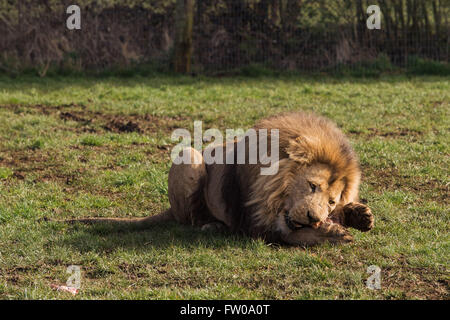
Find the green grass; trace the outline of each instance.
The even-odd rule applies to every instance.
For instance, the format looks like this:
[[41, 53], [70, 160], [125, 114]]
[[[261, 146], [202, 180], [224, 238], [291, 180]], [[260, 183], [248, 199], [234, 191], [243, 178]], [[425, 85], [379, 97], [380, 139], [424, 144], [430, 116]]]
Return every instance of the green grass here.
[[[249, 78], [159, 77], [149, 78], [0, 78], [0, 299], [203, 299], [207, 298], [242, 299], [356, 299], [449, 298], [449, 173], [450, 83], [448, 77], [430, 77], [381, 76], [377, 79], [285, 76]], [[59, 219], [90, 216], [140, 217], [155, 214], [168, 207], [167, 176], [170, 167], [171, 133], [176, 127], [192, 129], [194, 120], [202, 120], [205, 128], [247, 128], [262, 117], [285, 110], [313, 110], [334, 120], [350, 138], [361, 160], [363, 175], [361, 197], [367, 200], [376, 217], [376, 227], [369, 233], [352, 232], [355, 238], [354, 244], [338, 246], [327, 245], [306, 249], [265, 245], [262, 241], [234, 236], [205, 233], [187, 226], [167, 225], [140, 232], [116, 232], [107, 226], [69, 225], [45, 221], [44, 217]], [[81, 290], [77, 296], [52, 290], [50, 284], [66, 284], [68, 265], [80, 265], [82, 272]], [[370, 264], [381, 267], [381, 290], [370, 291], [365, 285]]]

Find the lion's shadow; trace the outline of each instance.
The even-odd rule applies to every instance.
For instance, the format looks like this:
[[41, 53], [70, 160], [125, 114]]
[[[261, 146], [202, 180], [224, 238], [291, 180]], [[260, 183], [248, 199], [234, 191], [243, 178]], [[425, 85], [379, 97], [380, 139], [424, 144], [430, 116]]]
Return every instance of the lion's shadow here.
[[94, 252], [99, 254], [112, 252], [120, 248], [127, 250], [133, 250], [144, 251], [151, 248], [156, 249], [165, 249], [171, 247], [176, 247], [188, 250], [192, 250], [199, 247], [208, 248], [223, 248], [227, 247], [244, 248], [248, 248], [255, 241], [247, 237], [229, 233], [209, 232], [202, 231], [198, 228], [180, 225], [173, 223], [169, 223], [161, 225], [155, 226], [148, 229], [139, 231], [123, 230], [118, 230], [113, 226], [104, 224], [92, 225], [87, 225], [75, 224], [70, 226], [63, 235], [56, 240], [52, 241], [52, 245], [74, 249], [82, 253], [89, 252]]

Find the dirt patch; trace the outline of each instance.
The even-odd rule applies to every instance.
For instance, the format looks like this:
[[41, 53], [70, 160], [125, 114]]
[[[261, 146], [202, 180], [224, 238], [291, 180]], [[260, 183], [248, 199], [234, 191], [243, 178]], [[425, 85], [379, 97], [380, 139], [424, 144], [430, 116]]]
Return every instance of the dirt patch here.
[[397, 168], [393, 167], [389, 168], [377, 169], [370, 166], [362, 165], [363, 181], [368, 184], [379, 190], [404, 190], [422, 194], [426, 193], [428, 199], [446, 204], [450, 203], [448, 195], [450, 192], [450, 185], [444, 185], [442, 182], [435, 179], [424, 180], [416, 176], [401, 174]]
[[63, 184], [70, 185], [77, 179], [77, 177], [83, 174], [83, 169], [76, 169], [71, 172], [64, 171], [65, 162], [62, 156], [57, 153], [48, 150], [44, 151], [40, 150], [15, 150], [6, 152], [6, 155], [0, 158], [0, 166], [5, 166], [11, 168], [13, 171], [12, 178], [19, 180], [25, 180], [30, 174], [34, 176], [33, 182], [46, 182], [55, 181]]
[[126, 132], [135, 132], [142, 133], [143, 131], [138, 123], [130, 120], [129, 121], [120, 119], [115, 119], [111, 121], [106, 125], [102, 127], [108, 131], [119, 132], [119, 133]]
[[[121, 272], [125, 273], [128, 279], [137, 280], [148, 277], [148, 271], [146, 266], [142, 266], [125, 263], [120, 263], [122, 264], [117, 265]], [[151, 269], [155, 268], [152, 265]]]
[[67, 104], [56, 106], [47, 106], [38, 104], [29, 106], [13, 105], [2, 105], [0, 108], [8, 109], [18, 114], [22, 114], [31, 110], [36, 113], [41, 113], [45, 115], [57, 117], [65, 122], [72, 121], [80, 125], [76, 128], [81, 132], [97, 132], [97, 130], [103, 130], [118, 133], [125, 133], [136, 132], [142, 134], [154, 133], [163, 130], [170, 132], [175, 128], [180, 127], [181, 121], [188, 120], [178, 117], [174, 118], [168, 117], [158, 117], [147, 114], [143, 115], [132, 114], [128, 115], [118, 115], [89, 110], [86, 106], [75, 104]]
[[448, 271], [445, 267], [441, 267], [437, 270], [423, 267], [415, 267], [408, 265], [403, 256], [398, 259], [399, 266], [383, 267], [382, 274], [381, 285], [383, 290], [397, 290], [399, 289], [403, 291], [406, 299], [416, 298], [431, 299], [446, 299], [450, 298], [450, 284], [447, 278]]
[[18, 171], [42, 171], [52, 166], [51, 156], [49, 153], [31, 149], [29, 150], [13, 150], [9, 151], [4, 155], [0, 159], [0, 164], [6, 165], [6, 166], [14, 168]]
[[363, 180], [367, 183], [374, 186], [379, 186], [384, 189], [388, 188], [393, 187], [397, 188], [402, 186], [402, 180], [409, 178], [409, 177], [405, 175], [403, 176], [399, 173], [398, 169], [394, 167], [389, 168], [377, 169], [366, 165], [362, 165], [362, 170]]
[[376, 135], [384, 137], [406, 137], [404, 136], [417, 137], [418, 137], [424, 134], [423, 133], [419, 131], [413, 129], [403, 128], [399, 128], [395, 131], [381, 132], [378, 129], [374, 128], [368, 128], [371, 133], [371, 135]]
[[378, 136], [388, 138], [397, 138], [406, 137], [411, 139], [416, 142], [418, 138], [424, 134], [423, 132], [414, 129], [404, 128], [398, 128], [392, 131], [383, 131], [377, 128], [367, 128], [368, 132], [366, 132], [355, 130], [350, 130], [347, 132], [351, 135], [362, 136], [370, 138]]
[[87, 124], [91, 122], [91, 120], [90, 119], [86, 119], [74, 113], [68, 112], [61, 112], [59, 116], [60, 116], [60, 118], [67, 121], [67, 120], [79, 122], [83, 122]]
[[143, 134], [144, 133], [152, 133], [157, 132], [160, 128], [165, 128], [167, 124], [161, 119], [148, 115], [120, 115], [104, 114], [99, 112], [95, 112], [83, 110], [84, 111], [67, 111], [59, 114], [60, 118], [66, 121], [74, 121], [81, 124], [81, 126], [85, 126], [101, 128], [107, 131], [119, 133], [126, 133], [135, 132]]

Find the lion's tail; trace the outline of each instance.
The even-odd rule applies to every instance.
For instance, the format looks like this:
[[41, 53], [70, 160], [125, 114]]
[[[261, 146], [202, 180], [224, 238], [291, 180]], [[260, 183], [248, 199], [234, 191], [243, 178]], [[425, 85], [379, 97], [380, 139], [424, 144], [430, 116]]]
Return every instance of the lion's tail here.
[[141, 230], [149, 228], [154, 225], [167, 222], [175, 221], [171, 208], [156, 215], [143, 218], [102, 218], [98, 217], [74, 219], [64, 220], [57, 220], [60, 222], [71, 223], [75, 223], [94, 224], [101, 223], [110, 224], [120, 229]]

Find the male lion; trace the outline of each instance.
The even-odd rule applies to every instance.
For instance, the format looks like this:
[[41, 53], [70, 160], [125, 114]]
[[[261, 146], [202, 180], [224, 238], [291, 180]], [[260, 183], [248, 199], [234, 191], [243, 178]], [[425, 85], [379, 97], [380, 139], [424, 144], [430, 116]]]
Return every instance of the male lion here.
[[[373, 215], [367, 206], [357, 202], [361, 174], [357, 157], [345, 136], [331, 121], [313, 114], [299, 112], [283, 114], [265, 119], [256, 124], [255, 129], [279, 130], [279, 153], [278, 172], [273, 175], [260, 175], [260, 169], [265, 166], [259, 162], [252, 164], [206, 164], [201, 153], [190, 147], [183, 152], [190, 152], [191, 164], [173, 164], [169, 173], [169, 199], [171, 208], [159, 215], [138, 219], [93, 218], [74, 220], [87, 223], [103, 221], [114, 222], [136, 228], [145, 228], [159, 222], [170, 221], [199, 226], [203, 229], [225, 229], [230, 231], [264, 239], [270, 242], [276, 242], [294, 245], [314, 245], [328, 241], [333, 243], [348, 242], [353, 240], [346, 227], [367, 231], [373, 227]], [[234, 151], [238, 141], [233, 141]], [[224, 145], [213, 147], [226, 149]]]

